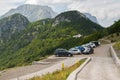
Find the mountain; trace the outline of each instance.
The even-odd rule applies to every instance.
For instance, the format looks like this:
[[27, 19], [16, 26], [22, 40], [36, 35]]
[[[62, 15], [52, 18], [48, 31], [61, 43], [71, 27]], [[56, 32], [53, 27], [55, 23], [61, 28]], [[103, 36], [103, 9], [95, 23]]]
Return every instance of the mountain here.
[[96, 32], [103, 29], [104, 28], [99, 25], [100, 24], [95, 23], [88, 18], [87, 16], [82, 13], [81, 13], [78, 11], [66, 11], [68, 12], [64, 12], [55, 17], [54, 21], [52, 25], [53, 26], [55, 26], [68, 27], [68, 26], [74, 28], [75, 29], [80, 33], [86, 35], [90, 34], [94, 32]]
[[115, 23], [109, 27], [107, 28], [108, 34], [119, 33], [120, 31], [120, 18], [117, 22], [116, 20]]
[[99, 24], [97, 19], [94, 15], [93, 17], [90, 13], [82, 13], [92, 21], [98, 24]]
[[[96, 32], [98, 32], [104, 29], [104, 28], [97, 24], [93, 22], [83, 14], [77, 11], [69, 11], [60, 14], [54, 18], [52, 19], [45, 19], [30, 23], [29, 24], [26, 28], [14, 37], [13, 37], [6, 43], [4, 43], [0, 44], [0, 70], [13, 67], [26, 65], [30, 64], [34, 61], [40, 60], [47, 56], [54, 54], [54, 50], [57, 48], [63, 48], [68, 49], [75, 46], [80, 45], [84, 43], [88, 42], [92, 40], [96, 40], [102, 36]], [[72, 36], [80, 34], [84, 36], [81, 37], [79, 38], [75, 38]]]
[[[48, 18], [53, 18], [58, 14], [54, 12], [51, 8], [47, 6], [34, 5], [28, 4], [24, 4], [26, 5], [22, 5], [16, 8], [17, 9], [12, 9], [6, 13], [0, 18], [3, 18], [9, 16], [16, 13], [19, 13], [27, 17], [29, 20], [30, 21], [32, 22], [35, 21]], [[92, 14], [86, 13], [82, 13], [92, 21], [98, 24], [97, 18], [96, 17], [91, 15]]]
[[0, 40], [5, 41], [9, 41], [7, 40], [11, 39], [12, 36], [15, 36], [15, 34], [20, 33], [22, 31], [28, 26], [29, 22], [27, 18], [20, 14], [14, 14], [12, 15], [7, 17], [0, 20]]
[[35, 21], [48, 18], [52, 18], [56, 16], [56, 14], [51, 8], [47, 6], [34, 5], [28, 4], [24, 4], [26, 5], [22, 5], [16, 8], [17, 9], [12, 9], [6, 13], [0, 18], [3, 18], [9, 16], [16, 13], [19, 13], [27, 17], [29, 20], [30, 21], [32, 22]]

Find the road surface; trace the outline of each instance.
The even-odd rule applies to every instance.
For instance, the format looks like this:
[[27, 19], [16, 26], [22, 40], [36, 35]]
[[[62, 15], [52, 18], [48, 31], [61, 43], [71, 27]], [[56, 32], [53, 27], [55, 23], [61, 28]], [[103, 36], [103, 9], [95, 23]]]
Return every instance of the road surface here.
[[110, 45], [103, 45], [95, 49], [95, 53], [92, 55], [90, 55], [92, 59], [90, 63], [88, 63], [88, 65], [84, 68], [83, 69], [78, 75], [77, 78], [77, 80], [120, 80], [120, 72], [117, 66], [115, 65], [113, 60], [110, 55], [109, 50]]

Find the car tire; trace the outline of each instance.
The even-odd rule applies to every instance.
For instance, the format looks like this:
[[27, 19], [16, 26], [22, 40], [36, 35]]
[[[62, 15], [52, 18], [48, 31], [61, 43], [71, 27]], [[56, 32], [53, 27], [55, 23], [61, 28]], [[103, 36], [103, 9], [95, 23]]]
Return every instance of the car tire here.
[[78, 53], [78, 55], [81, 55], [83, 53]]
[[59, 57], [58, 53], [57, 55], [56, 53], [56, 57]]
[[68, 57], [71, 57], [73, 55], [69, 54], [68, 53]]

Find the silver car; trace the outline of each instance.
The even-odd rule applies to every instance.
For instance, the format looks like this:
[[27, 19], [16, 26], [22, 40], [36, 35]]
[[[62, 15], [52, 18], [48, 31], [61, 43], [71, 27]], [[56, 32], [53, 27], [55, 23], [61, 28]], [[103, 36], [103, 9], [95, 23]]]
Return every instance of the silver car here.
[[72, 48], [68, 51], [72, 54], [77, 55], [78, 54], [82, 54], [81, 50], [80, 49]]

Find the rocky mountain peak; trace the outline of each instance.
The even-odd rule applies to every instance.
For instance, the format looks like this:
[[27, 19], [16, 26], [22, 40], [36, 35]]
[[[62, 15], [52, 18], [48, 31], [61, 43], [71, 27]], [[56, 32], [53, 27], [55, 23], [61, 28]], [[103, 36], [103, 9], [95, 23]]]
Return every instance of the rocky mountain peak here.
[[3, 18], [11, 15], [17, 13], [21, 14], [28, 18], [28, 20], [32, 22], [35, 21], [48, 18], [52, 18], [56, 16], [56, 13], [52, 10], [53, 9], [47, 6], [34, 5], [28, 4], [24, 4], [26, 5], [22, 5], [14, 9], [12, 9], [3, 15], [1, 18]]

